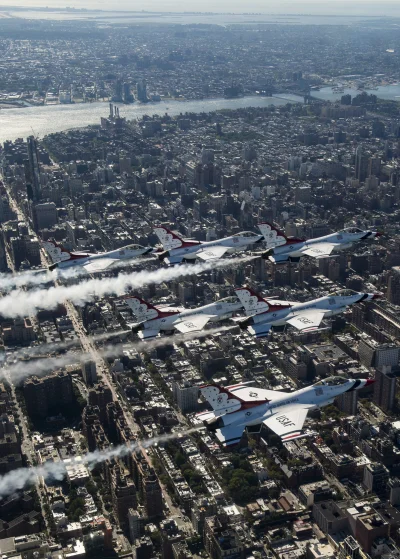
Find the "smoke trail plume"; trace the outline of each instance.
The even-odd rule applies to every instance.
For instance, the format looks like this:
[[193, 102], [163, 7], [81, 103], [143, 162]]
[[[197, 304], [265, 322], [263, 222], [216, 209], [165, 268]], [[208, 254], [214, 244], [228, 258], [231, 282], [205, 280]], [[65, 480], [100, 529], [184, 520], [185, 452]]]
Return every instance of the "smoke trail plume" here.
[[255, 257], [245, 257], [195, 264], [184, 265], [171, 268], [162, 268], [151, 271], [145, 270], [132, 274], [121, 274], [116, 277], [108, 278], [91, 279], [75, 285], [50, 287], [47, 291], [38, 289], [27, 292], [13, 291], [0, 300], [0, 316], [12, 318], [23, 317], [35, 314], [41, 309], [53, 310], [66, 299], [77, 305], [81, 305], [107, 295], [122, 295], [130, 288], [139, 288], [147, 285], [160, 283], [173, 280], [183, 276], [199, 274], [203, 272], [218, 268], [231, 267], [250, 260]]
[[[67, 471], [64, 461], [57, 462], [47, 462], [39, 466], [14, 470], [0, 477], [0, 499], [37, 482], [37, 478], [62, 480], [65, 476]], [[112, 459], [122, 457], [138, 450], [142, 447], [147, 448], [166, 441], [188, 435], [190, 433], [199, 429], [193, 428], [182, 432], [159, 436], [134, 443], [130, 445], [122, 445], [115, 447], [111, 447], [105, 450], [91, 452], [79, 457], [73, 458], [71, 464], [84, 464], [90, 469], [99, 464]]]
[[[71, 340], [41, 344], [37, 346], [23, 348], [12, 353], [13, 359], [20, 359], [25, 360], [28, 358], [34, 358], [35, 356], [42, 357], [46, 354], [56, 353], [74, 348], [81, 349], [81, 343], [79, 337]], [[101, 334], [97, 334], [90, 336], [90, 340], [95, 342], [117, 337], [132, 334], [131, 330], [126, 330], [122, 329], [120, 330], [105, 332]], [[2, 360], [0, 355], [0, 364]]]
[[[14, 365], [0, 369], [0, 378], [9, 375], [13, 383], [18, 383], [33, 375], [41, 376], [51, 371], [74, 364], [82, 364], [94, 357], [91, 353], [79, 352], [81, 353], [68, 352], [67, 354], [55, 357], [50, 357], [43, 359], [19, 362]], [[148, 341], [139, 342], [130, 344], [122, 344], [110, 345], [96, 352], [100, 356], [104, 358], [115, 358], [122, 355], [127, 349], [139, 352], [147, 352], [167, 345], [176, 344], [195, 339], [207, 337], [215, 334], [229, 331], [236, 328], [236, 326], [226, 326], [184, 334], [163, 337]]]
[[[0, 291], [7, 291], [14, 289], [31, 286], [44, 286], [48, 283], [63, 279], [66, 280], [91, 275], [81, 266], [71, 266], [73, 267], [63, 269], [59, 268], [52, 271], [46, 269], [35, 271], [29, 271], [12, 274], [0, 273]], [[136, 267], [146, 265], [149, 261], [157, 262], [153, 257], [145, 257], [144, 258], [116, 261], [115, 265], [103, 271], [106, 272], [127, 267]]]

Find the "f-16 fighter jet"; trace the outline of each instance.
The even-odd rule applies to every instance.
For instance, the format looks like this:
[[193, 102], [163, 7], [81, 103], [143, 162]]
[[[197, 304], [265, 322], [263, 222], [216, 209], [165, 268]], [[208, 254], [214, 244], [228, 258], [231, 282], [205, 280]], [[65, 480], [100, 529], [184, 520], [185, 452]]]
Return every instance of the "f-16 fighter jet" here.
[[137, 297], [126, 297], [125, 299], [132, 311], [140, 322], [133, 326], [132, 330], [139, 333], [139, 337], [146, 340], [157, 336], [161, 331], [165, 332], [177, 330], [182, 333], [185, 333], [202, 330], [208, 322], [218, 322], [232, 317], [235, 312], [243, 309], [243, 305], [239, 302], [235, 296], [231, 296], [210, 304], [194, 309], [188, 309], [176, 307], [156, 307]]
[[237, 320], [242, 328], [247, 328], [249, 332], [259, 338], [267, 335], [271, 328], [288, 324], [302, 331], [318, 329], [323, 319], [342, 313], [350, 306], [356, 303], [364, 301], [371, 301], [382, 296], [378, 293], [358, 293], [348, 289], [309, 301], [301, 303], [267, 299], [263, 298], [248, 287], [244, 287], [235, 291], [245, 310], [247, 318]]
[[344, 393], [360, 389], [373, 383], [372, 379], [349, 379], [338, 376], [332, 376], [320, 381], [313, 385], [291, 393], [287, 393], [247, 386], [243, 384], [226, 387], [214, 385], [207, 385], [200, 388], [200, 393], [212, 407], [213, 411], [206, 411], [196, 415], [197, 419], [201, 420], [209, 431], [215, 432], [218, 439], [225, 447], [239, 443], [245, 428], [265, 425], [281, 438], [282, 442], [288, 442], [305, 436], [303, 426], [309, 410], [325, 406], [333, 402], [335, 398]]
[[321, 258], [330, 257], [332, 252], [347, 249], [352, 247], [354, 243], [363, 240], [375, 239], [383, 234], [382, 233], [367, 230], [363, 230], [357, 227], [350, 227], [338, 232], [321, 237], [307, 240], [303, 239], [287, 237], [272, 225], [267, 223], [263, 223], [258, 226], [263, 234], [268, 250], [262, 254], [262, 258], [267, 259], [277, 264], [289, 261], [298, 261], [301, 257], [305, 255], [317, 258]]
[[120, 261], [133, 259], [143, 255], [148, 254], [155, 251], [152, 247], [145, 247], [138, 245], [129, 245], [113, 251], [102, 253], [94, 254], [79, 252], [71, 252], [54, 242], [50, 241], [46, 241], [41, 244], [52, 260], [53, 264], [49, 266], [49, 270], [51, 271], [57, 268], [64, 269], [76, 266], [82, 267], [89, 273], [101, 272], [106, 270], [115, 265]]
[[245, 249], [250, 245], [260, 243], [264, 239], [263, 235], [247, 231], [239, 233], [229, 237], [213, 241], [204, 242], [200, 241], [183, 239], [173, 232], [164, 227], [155, 227], [155, 232], [159, 239], [164, 251], [157, 254], [158, 258], [164, 261], [168, 264], [178, 264], [184, 261], [191, 261], [198, 259], [205, 261], [222, 258], [225, 254], [230, 254]]

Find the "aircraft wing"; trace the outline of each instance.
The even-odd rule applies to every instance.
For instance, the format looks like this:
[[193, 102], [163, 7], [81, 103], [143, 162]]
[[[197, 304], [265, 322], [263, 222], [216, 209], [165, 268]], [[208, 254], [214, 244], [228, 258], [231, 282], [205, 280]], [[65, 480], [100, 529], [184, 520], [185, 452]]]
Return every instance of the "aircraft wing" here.
[[326, 242], [322, 243], [322, 242], [308, 247], [307, 246], [300, 250], [301, 253], [312, 257], [318, 258], [322, 258], [330, 255], [335, 248], [336, 248], [336, 244]]
[[237, 385], [239, 386], [228, 387], [229, 392], [235, 396], [246, 402], [258, 401], [263, 400], [272, 401], [276, 399], [277, 397], [286, 395], [286, 393], [279, 391], [269, 390], [256, 387], [241, 385]]
[[218, 247], [218, 245], [211, 248], [199, 251], [196, 254], [196, 258], [198, 258], [204, 261], [221, 258], [229, 249], [230, 247], [219, 245]]
[[217, 429], [215, 433], [217, 438], [222, 444], [224, 447], [236, 444], [240, 442], [245, 426], [241, 425], [239, 426], [230, 426], [224, 427]]
[[95, 260], [91, 261], [90, 261], [82, 266], [88, 273], [92, 273], [99, 272], [103, 271], [107, 269], [117, 262], [118, 262], [118, 259], [103, 258]]
[[313, 406], [309, 405], [309, 406], [301, 404], [292, 404], [294, 405], [285, 406], [280, 409], [273, 415], [272, 415], [263, 421], [264, 425], [265, 425], [281, 438], [282, 442], [290, 441], [304, 436], [302, 429], [307, 416], [308, 410]]
[[297, 313], [294, 317], [288, 319], [287, 323], [293, 326], [299, 330], [306, 330], [317, 329], [324, 318], [325, 312], [324, 310], [314, 309], [309, 309], [302, 312]]
[[204, 327], [210, 320], [214, 315], [206, 315], [201, 314], [190, 317], [186, 320], [180, 321], [173, 324], [174, 328], [183, 333], [185, 333], [202, 330]]

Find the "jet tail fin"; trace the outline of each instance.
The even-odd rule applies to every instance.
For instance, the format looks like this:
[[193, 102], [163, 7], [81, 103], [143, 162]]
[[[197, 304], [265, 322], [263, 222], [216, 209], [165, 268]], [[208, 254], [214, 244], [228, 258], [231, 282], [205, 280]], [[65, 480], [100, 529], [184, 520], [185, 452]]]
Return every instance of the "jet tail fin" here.
[[200, 387], [200, 393], [210, 405], [214, 411], [215, 416], [222, 415], [226, 413], [239, 410], [243, 402], [241, 399], [235, 396], [227, 389], [221, 386], [211, 384]]
[[163, 249], [167, 251], [176, 248], [182, 247], [184, 243], [183, 239], [176, 234], [165, 227], [155, 227], [154, 230], [155, 233], [159, 239], [163, 247]]
[[265, 299], [259, 294], [247, 286], [235, 290], [236, 294], [243, 305], [247, 315], [252, 316], [260, 314], [269, 312], [273, 312], [287, 308], [291, 306], [290, 304], [274, 304]]
[[41, 243], [43, 247], [46, 251], [54, 264], [61, 262], [72, 260], [76, 260], [82, 258], [87, 258], [88, 254], [80, 254], [72, 253], [66, 249], [59, 245], [54, 241], [45, 241]]
[[179, 314], [178, 310], [169, 309], [168, 310], [159, 309], [151, 304], [138, 297], [134, 296], [132, 297], [126, 297], [125, 300], [128, 305], [137, 318], [141, 322], [146, 322], [144, 321], [170, 316], [174, 314]]
[[284, 233], [277, 229], [274, 225], [267, 222], [259, 223], [258, 226], [264, 238], [265, 243], [268, 248], [273, 248], [279, 246], [285, 245], [287, 243], [287, 239]]

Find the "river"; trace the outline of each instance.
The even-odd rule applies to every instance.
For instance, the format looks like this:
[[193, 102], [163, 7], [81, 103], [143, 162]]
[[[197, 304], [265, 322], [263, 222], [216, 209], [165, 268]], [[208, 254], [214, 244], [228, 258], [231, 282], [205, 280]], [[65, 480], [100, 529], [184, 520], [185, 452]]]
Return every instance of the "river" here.
[[[100, 124], [100, 118], [109, 115], [109, 104], [104, 102], [64, 105], [52, 105], [0, 110], [0, 143], [9, 140], [14, 140], [18, 138], [25, 138], [30, 135], [42, 137], [47, 134], [90, 125]], [[266, 107], [270, 105], [280, 106], [292, 101], [302, 101], [301, 97], [285, 94], [285, 98], [271, 97], [246, 97], [235, 99], [209, 99], [198, 101], [176, 101], [170, 100], [157, 103], [123, 105], [118, 104], [121, 117], [125, 117], [129, 120], [140, 118], [144, 115], [162, 114], [167, 113], [174, 116], [187, 112], [211, 112], [223, 109], [233, 109], [249, 107]]]

